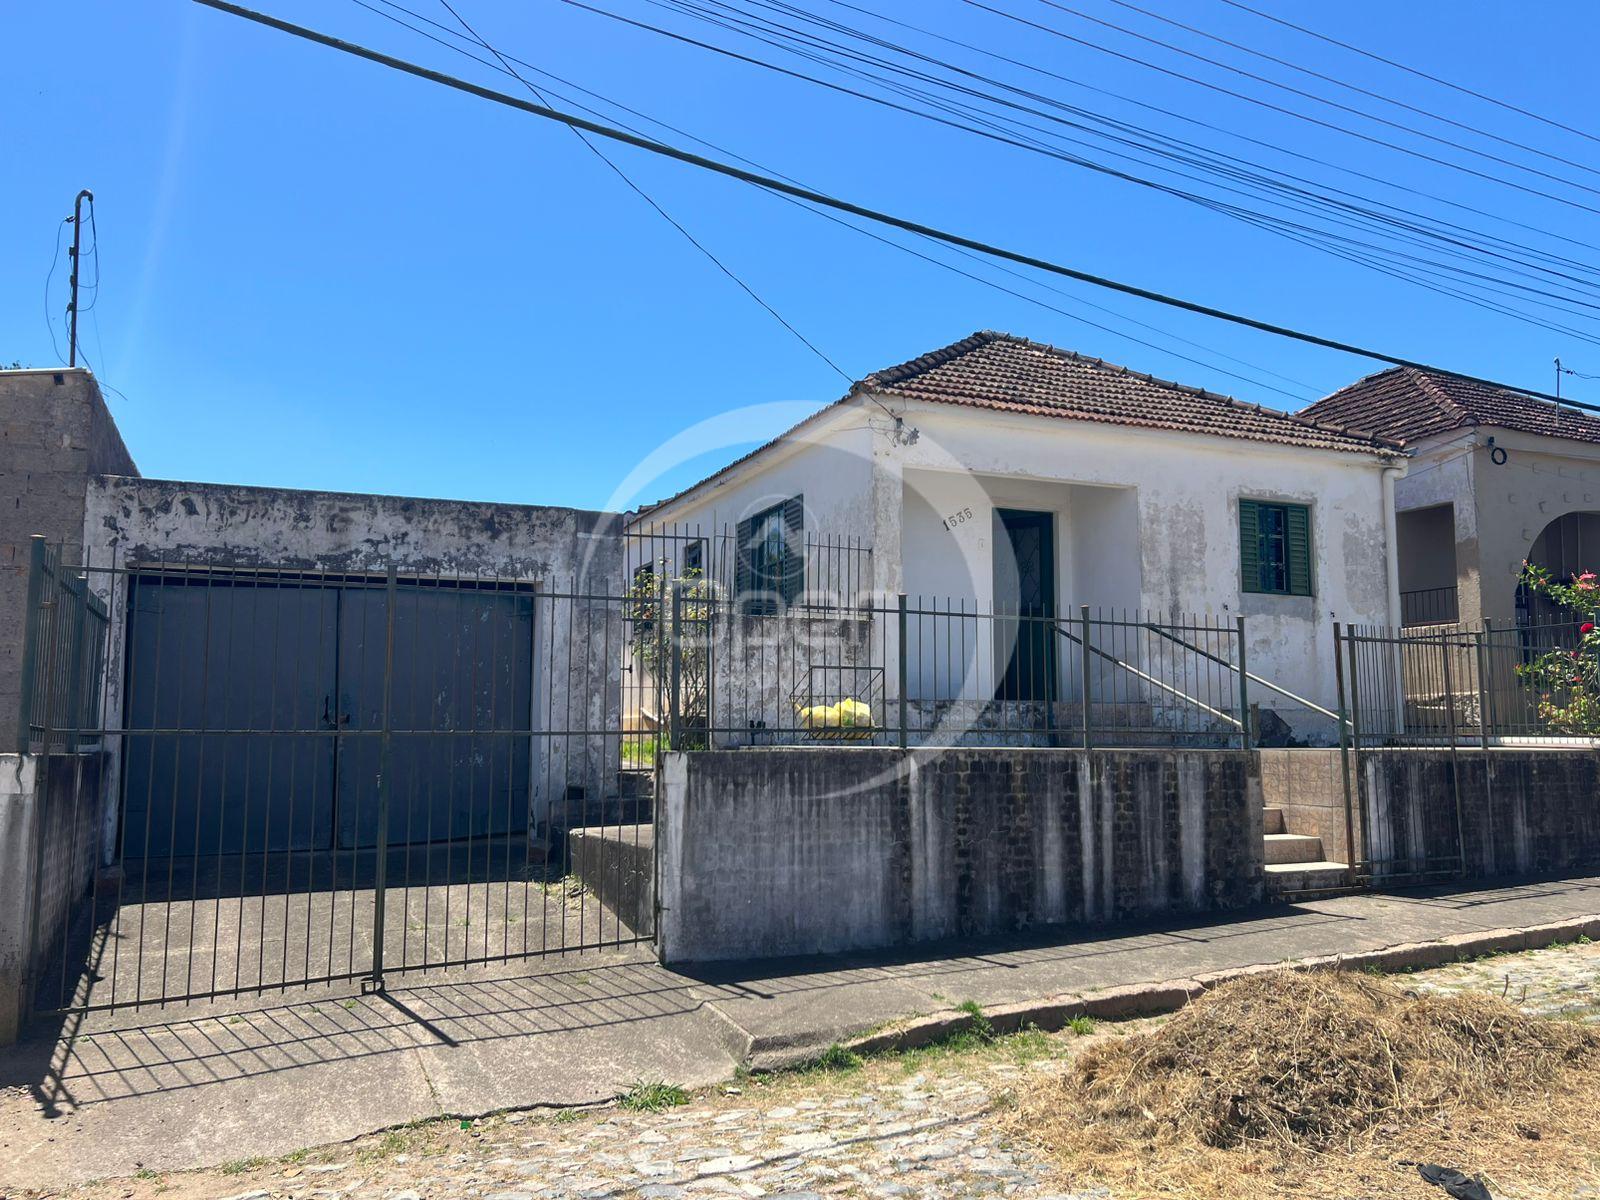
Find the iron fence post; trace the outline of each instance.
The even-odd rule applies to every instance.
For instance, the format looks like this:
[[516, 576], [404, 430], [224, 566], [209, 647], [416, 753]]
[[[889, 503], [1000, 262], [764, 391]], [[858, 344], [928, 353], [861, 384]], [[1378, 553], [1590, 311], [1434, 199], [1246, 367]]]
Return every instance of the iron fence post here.
[[1490, 743], [1488, 668], [1489, 659], [1486, 648], [1486, 631], [1477, 631], [1473, 634], [1478, 691], [1479, 729], [1481, 747], [1486, 753]]
[[90, 597], [88, 575], [86, 570], [80, 586], [75, 593], [75, 616], [72, 633], [71, 676], [67, 686], [65, 712], [70, 722], [70, 731], [67, 735], [65, 748], [71, 753], [77, 750], [84, 723], [84, 655], [87, 617]]
[[46, 540], [42, 535], [33, 535], [30, 539], [29, 573], [24, 621], [24, 645], [20, 684], [19, 727], [19, 753], [27, 754], [31, 745], [30, 733], [38, 657], [42, 640], [40, 614], [41, 593], [45, 568]]
[[1452, 791], [1456, 824], [1456, 837], [1458, 848], [1458, 869], [1463, 876], [1467, 872], [1464, 845], [1464, 827], [1459, 772], [1460, 768], [1458, 749], [1458, 727], [1451, 657], [1455, 645], [1447, 640], [1448, 635], [1441, 634], [1439, 638], [1442, 663], [1442, 676], [1445, 692], [1447, 721], [1452, 780]]
[[385, 646], [382, 724], [377, 790], [378, 804], [374, 883], [374, 912], [371, 987], [380, 992], [384, 986], [384, 958], [386, 891], [391, 761], [393, 719], [394, 639], [398, 590], [396, 569], [392, 562], [387, 571], [385, 586]]
[[1252, 717], [1249, 698], [1247, 661], [1245, 634], [1245, 617], [1241, 614], [1236, 617], [1239, 700], [1241, 729], [1241, 749], [1247, 751], [1251, 749], [1252, 742], [1251, 731]]
[[681, 631], [682, 599], [681, 585], [677, 580], [663, 586], [669, 587], [671, 599], [670, 651], [669, 730], [669, 744], [672, 749], [678, 749], [682, 747], [681, 726], [682, 637]]
[[1340, 622], [1334, 621], [1333, 627], [1337, 706], [1337, 731], [1344, 805], [1345, 843], [1347, 885], [1354, 885], [1358, 860], [1354, 828], [1354, 808], [1350, 758], [1351, 754], [1346, 705], [1345, 660], [1342, 643]]
[[898, 743], [901, 750], [908, 749], [908, 705], [907, 698], [908, 676], [908, 620], [907, 595], [901, 592], [898, 596], [898, 644], [897, 649], [898, 667]]
[[1091, 623], [1089, 613], [1089, 605], [1080, 605], [1081, 671], [1081, 698], [1083, 747], [1087, 751], [1093, 747], [1092, 725]]
[[661, 733], [665, 727], [670, 738], [670, 722], [664, 712], [668, 699], [666, 678], [669, 648], [667, 628], [667, 582], [664, 559], [658, 563], [652, 558], [651, 567], [656, 584], [657, 600], [654, 611], [654, 636], [657, 648], [652, 682], [654, 687], [657, 730], [655, 755], [658, 761], [663, 749], [670, 749], [670, 744], [663, 748]]
[[1493, 655], [1494, 651], [1492, 618], [1483, 618], [1481, 636], [1484, 648], [1484, 658], [1489, 672], [1484, 677], [1485, 719], [1490, 729], [1497, 726], [1496, 704], [1493, 691], [1489, 682], [1495, 670]]

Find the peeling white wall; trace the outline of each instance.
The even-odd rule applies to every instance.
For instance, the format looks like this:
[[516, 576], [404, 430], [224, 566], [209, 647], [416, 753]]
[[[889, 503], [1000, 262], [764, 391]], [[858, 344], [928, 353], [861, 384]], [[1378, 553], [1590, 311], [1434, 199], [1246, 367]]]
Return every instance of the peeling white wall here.
[[[123, 569], [131, 564], [187, 563], [381, 574], [392, 564], [399, 572], [534, 583], [536, 591], [571, 597], [592, 583], [602, 595], [617, 595], [623, 580], [620, 516], [572, 509], [101, 476], [89, 480], [83, 542], [90, 567]], [[535, 603], [533, 709], [530, 822], [536, 826], [572, 784], [595, 796], [614, 784], [619, 740], [602, 735], [538, 736], [546, 721], [565, 729], [614, 730], [620, 728], [621, 649], [606, 662], [601, 646], [620, 647], [620, 606], [552, 600]], [[113, 614], [107, 654], [106, 726], [118, 729], [122, 702], [127, 598], [125, 576], [91, 571], [90, 580]], [[106, 846], [114, 845], [119, 756], [113, 756], [106, 787]]]
[[[830, 500], [818, 513], [818, 529], [840, 532], [824, 523], [830, 510], [848, 532], [871, 536], [879, 587], [992, 605], [993, 507], [1037, 507], [1058, 513], [1058, 607], [1066, 613], [1079, 603], [1137, 608], [1167, 616], [1246, 617], [1250, 669], [1327, 708], [1336, 704], [1332, 623], [1393, 625], [1387, 527], [1379, 456], [928, 404], [883, 398], [905, 418], [902, 431], [863, 399], [836, 409], [807, 431], [807, 444], [768, 460], [760, 454], [723, 480], [651, 514], [651, 520], [705, 519], [712, 511], [732, 519], [758, 497], [798, 492]], [[1308, 504], [1312, 514], [1314, 596], [1292, 597], [1243, 593], [1240, 582], [1238, 504], [1241, 497]], [[1260, 689], [1252, 699], [1280, 709], [1293, 726], [1307, 727], [1308, 714]], [[973, 516], [949, 522], [969, 508]]]

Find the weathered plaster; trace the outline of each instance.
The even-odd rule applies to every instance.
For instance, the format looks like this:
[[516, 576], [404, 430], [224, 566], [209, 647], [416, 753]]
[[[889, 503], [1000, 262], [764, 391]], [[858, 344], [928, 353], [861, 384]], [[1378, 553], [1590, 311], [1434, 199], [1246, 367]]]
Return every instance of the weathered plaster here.
[[[381, 575], [392, 565], [403, 574], [526, 582], [535, 587], [531, 822], [536, 825], [569, 787], [582, 787], [589, 796], [604, 795], [614, 784], [618, 750], [607, 735], [541, 736], [541, 721], [555, 721], [562, 729], [617, 730], [620, 724], [621, 652], [608, 662], [589, 646], [620, 645], [620, 630], [603, 626], [620, 620], [618, 605], [565, 599], [594, 585], [597, 596], [616, 595], [622, 580], [621, 518], [613, 514], [547, 507], [107, 477], [90, 481], [84, 524], [84, 546], [91, 568], [193, 564]], [[123, 690], [126, 596], [125, 576], [91, 572], [91, 579], [113, 614], [107, 666], [107, 728], [118, 728]], [[112, 770], [105, 793], [106, 845], [113, 845], [117, 772]]]

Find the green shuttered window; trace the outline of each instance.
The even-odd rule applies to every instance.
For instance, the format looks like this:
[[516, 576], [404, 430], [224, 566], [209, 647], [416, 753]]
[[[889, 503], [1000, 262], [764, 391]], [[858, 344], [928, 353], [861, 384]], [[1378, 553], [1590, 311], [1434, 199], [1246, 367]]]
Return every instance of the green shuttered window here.
[[754, 614], [773, 614], [795, 603], [804, 589], [805, 567], [803, 536], [803, 497], [796, 496], [762, 511], [738, 523], [736, 576], [735, 587], [741, 612]]
[[1256, 593], [1310, 596], [1313, 584], [1310, 511], [1307, 506], [1241, 499], [1239, 505], [1242, 591]]

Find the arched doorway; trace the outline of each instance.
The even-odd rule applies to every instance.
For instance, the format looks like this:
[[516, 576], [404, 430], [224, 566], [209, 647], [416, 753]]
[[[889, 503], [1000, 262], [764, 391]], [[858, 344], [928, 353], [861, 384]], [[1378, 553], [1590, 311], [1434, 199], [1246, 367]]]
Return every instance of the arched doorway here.
[[[1528, 553], [1528, 561], [1548, 569], [1556, 579], [1564, 581], [1581, 572], [1600, 570], [1600, 511], [1574, 511], [1555, 518], [1538, 535]], [[1566, 614], [1547, 598], [1533, 593], [1519, 582], [1516, 598], [1517, 622], [1522, 625], [1539, 625], [1566, 619]]]

